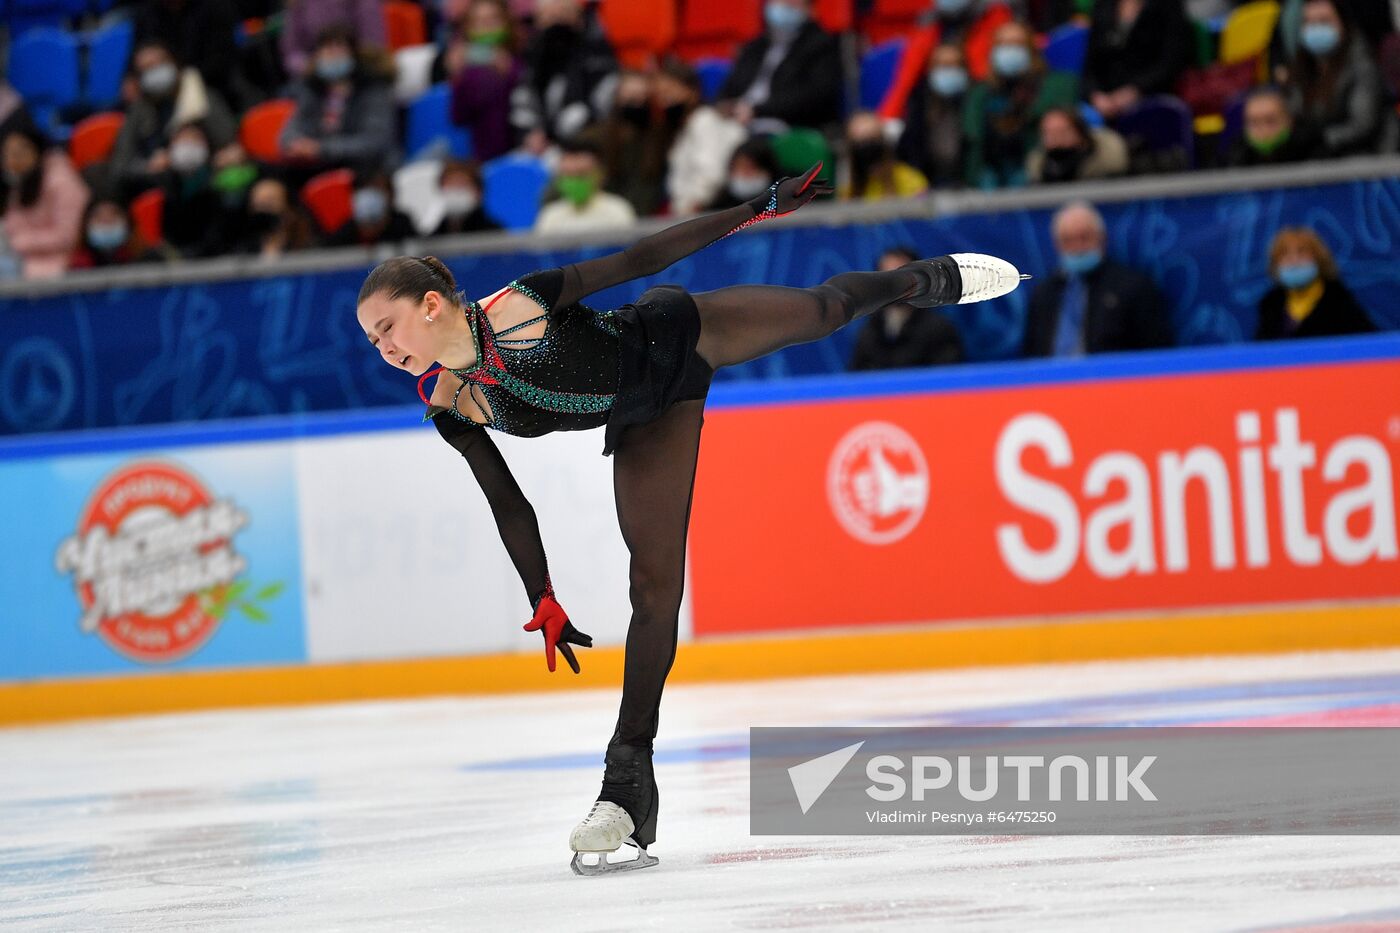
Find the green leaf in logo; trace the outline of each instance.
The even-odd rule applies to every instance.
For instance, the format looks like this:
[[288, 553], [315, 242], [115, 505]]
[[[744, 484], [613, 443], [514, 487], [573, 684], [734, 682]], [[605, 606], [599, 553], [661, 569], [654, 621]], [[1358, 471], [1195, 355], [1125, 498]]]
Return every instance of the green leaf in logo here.
[[254, 603], [244, 602], [240, 602], [236, 606], [242, 613], [250, 619], [257, 622], [269, 622], [270, 620], [268, 613]]

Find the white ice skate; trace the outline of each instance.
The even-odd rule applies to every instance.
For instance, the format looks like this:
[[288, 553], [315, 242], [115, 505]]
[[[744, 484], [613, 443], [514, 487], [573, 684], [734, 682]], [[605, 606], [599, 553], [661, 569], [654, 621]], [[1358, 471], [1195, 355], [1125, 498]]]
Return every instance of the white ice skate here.
[[[575, 853], [571, 865], [577, 875], [599, 875], [614, 872], [640, 869], [657, 865], [658, 859], [648, 854], [632, 837], [635, 827], [632, 819], [622, 807], [612, 802], [598, 801], [593, 806], [588, 815], [571, 833], [570, 845]], [[636, 852], [636, 857], [610, 860], [608, 854], [616, 852], [625, 845]], [[595, 861], [589, 861], [585, 855], [597, 856]]]
[[956, 263], [962, 278], [962, 296], [957, 300], [958, 304], [979, 302], [1002, 296], [1016, 289], [1020, 282], [1031, 277], [1021, 274], [1013, 264], [1006, 260], [986, 254], [968, 253], [949, 254]]

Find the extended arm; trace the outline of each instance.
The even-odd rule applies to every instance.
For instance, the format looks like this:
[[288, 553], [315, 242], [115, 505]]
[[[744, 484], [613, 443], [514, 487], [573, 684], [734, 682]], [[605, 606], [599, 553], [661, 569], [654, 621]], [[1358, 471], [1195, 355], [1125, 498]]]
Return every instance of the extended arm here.
[[621, 252], [563, 267], [562, 292], [554, 304], [564, 306], [572, 304], [592, 293], [637, 278], [654, 274], [725, 236], [755, 222], [791, 212], [822, 193], [829, 193], [831, 189], [814, 181], [822, 166], [819, 162], [800, 177], [783, 179], [751, 201], [726, 210], [714, 212], [680, 223], [646, 237]]
[[554, 652], [556, 644], [576, 674], [579, 668], [569, 643], [591, 648], [591, 638], [575, 629], [555, 600], [535, 511], [524, 495], [495, 444], [482, 426], [460, 422], [449, 412], [440, 412], [433, 420], [439, 432], [467, 461], [489, 504], [502, 541], [516, 568], [535, 613], [526, 630], [544, 630], [549, 670], [554, 671]]

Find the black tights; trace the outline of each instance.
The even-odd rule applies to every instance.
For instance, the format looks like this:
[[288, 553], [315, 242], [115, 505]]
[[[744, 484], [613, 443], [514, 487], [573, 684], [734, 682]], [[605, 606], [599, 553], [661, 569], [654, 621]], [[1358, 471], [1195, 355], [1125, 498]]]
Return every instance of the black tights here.
[[[685, 548], [704, 407], [704, 399], [676, 402], [658, 419], [626, 428], [614, 456], [614, 481], [619, 524], [630, 554], [630, 598], [633, 611], [626, 641], [623, 695], [613, 743], [650, 747], [658, 729], [661, 694], [676, 654], [678, 621], [684, 582]], [[844, 272], [811, 289], [770, 286], [737, 286], [694, 295], [702, 324], [697, 351], [715, 368], [746, 362], [791, 345], [824, 338], [850, 322], [899, 301], [930, 290], [939, 271], [926, 266], [911, 266], [887, 272]]]

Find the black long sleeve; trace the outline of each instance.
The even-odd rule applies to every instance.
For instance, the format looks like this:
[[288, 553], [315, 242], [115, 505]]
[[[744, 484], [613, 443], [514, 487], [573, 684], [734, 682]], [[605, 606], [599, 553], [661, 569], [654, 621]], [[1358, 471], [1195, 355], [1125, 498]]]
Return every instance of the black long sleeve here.
[[535, 511], [524, 495], [491, 437], [482, 426], [463, 422], [444, 409], [437, 413], [433, 420], [441, 436], [462, 454], [470, 467], [489, 504], [502, 541], [516, 568], [532, 606], [550, 589], [547, 561]]

